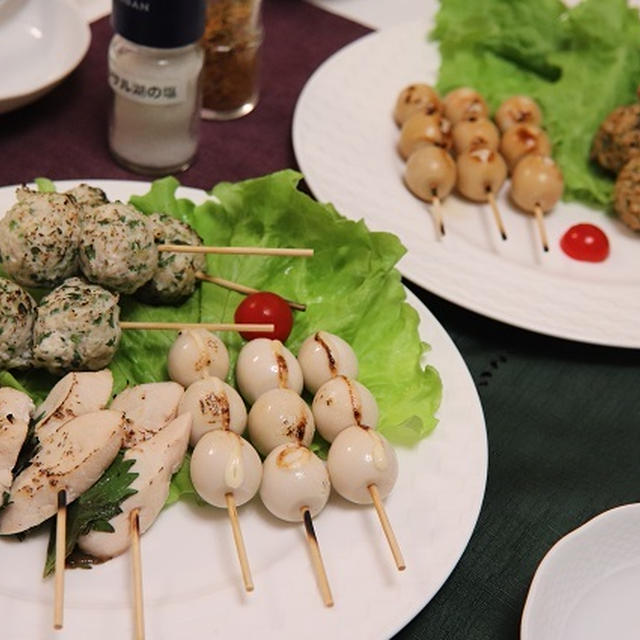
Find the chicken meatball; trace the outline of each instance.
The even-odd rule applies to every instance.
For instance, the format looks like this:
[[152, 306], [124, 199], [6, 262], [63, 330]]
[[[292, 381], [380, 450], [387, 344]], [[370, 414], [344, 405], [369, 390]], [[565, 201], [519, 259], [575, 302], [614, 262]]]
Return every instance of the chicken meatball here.
[[0, 222], [0, 254], [5, 272], [21, 285], [50, 288], [77, 272], [79, 232], [78, 224], [79, 210], [73, 198], [67, 195], [51, 192], [38, 192], [22, 188], [17, 191], [18, 202], [12, 206]]
[[112, 359], [118, 347], [120, 336], [118, 297], [99, 286], [88, 284], [79, 278], [72, 278], [67, 280], [44, 297], [36, 311], [36, 318], [33, 329], [33, 354], [36, 365], [44, 367], [54, 374], [69, 370], [99, 370], [106, 366]]
[[82, 183], [64, 193], [71, 195], [82, 209], [96, 207], [108, 203], [108, 199], [104, 191], [99, 188], [91, 186], [85, 183]]
[[9, 369], [30, 366], [32, 357], [32, 329], [34, 324], [36, 304], [32, 297], [18, 285], [8, 279], [0, 278], [0, 369]]
[[[196, 271], [206, 271], [206, 258], [205, 254], [166, 252], [159, 252], [157, 266], [152, 278], [145, 283], [137, 292], [138, 296], [146, 302], [154, 304], [175, 304], [190, 296], [194, 291], [197, 283]], [[187, 224], [169, 215], [161, 213], [154, 213], [147, 217], [152, 225], [155, 243], [159, 244], [202, 245], [202, 240], [196, 232]]]
[[631, 158], [640, 155], [640, 103], [617, 107], [603, 122], [597, 132], [594, 139], [591, 152], [592, 158], [604, 168], [617, 174]]
[[640, 231], [640, 155], [631, 159], [622, 169], [619, 174], [615, 185], [614, 196], [614, 208], [616, 213], [625, 224], [635, 231]]
[[158, 252], [154, 241], [153, 228], [147, 217], [130, 205], [118, 201], [85, 210], [81, 218], [79, 259], [81, 270], [88, 280], [115, 291], [132, 294], [153, 276], [158, 260]]

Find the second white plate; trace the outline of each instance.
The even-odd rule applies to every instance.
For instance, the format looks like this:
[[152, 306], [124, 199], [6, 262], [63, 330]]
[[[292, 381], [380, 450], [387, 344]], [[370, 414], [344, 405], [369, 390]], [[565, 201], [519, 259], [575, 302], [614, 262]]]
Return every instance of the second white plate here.
[[613, 637], [617, 640], [637, 639], [640, 626], [640, 610], [637, 605], [640, 591], [640, 551], [637, 544], [640, 525], [640, 504], [631, 504], [606, 511], [570, 533], [553, 546], [544, 558], [534, 576], [524, 609], [521, 627], [521, 640], [599, 640]]
[[[605, 345], [640, 348], [640, 272], [637, 267], [640, 239], [619, 222], [602, 213], [577, 204], [560, 203], [545, 219], [552, 249], [548, 254], [542, 253], [533, 218], [514, 209], [508, 202], [506, 184], [498, 201], [510, 239], [503, 243], [495, 227], [488, 206], [473, 204], [450, 195], [443, 206], [447, 235], [439, 242], [426, 204], [414, 198], [402, 184], [403, 163], [395, 150], [399, 134], [391, 116], [397, 93], [411, 82], [435, 82], [439, 65], [438, 47], [426, 40], [430, 25], [411, 22], [367, 35], [334, 54], [314, 73], [300, 95], [293, 122], [293, 148], [308, 185], [319, 200], [332, 202], [343, 214], [355, 219], [363, 218], [371, 229], [392, 231], [399, 236], [409, 251], [399, 264], [400, 271], [410, 280], [450, 301], [497, 320], [552, 336]], [[611, 255], [604, 263], [574, 262], [559, 249], [559, 238], [571, 225], [589, 221], [604, 230], [611, 242]], [[429, 2], [430, 11], [435, 12], [435, 2]]]

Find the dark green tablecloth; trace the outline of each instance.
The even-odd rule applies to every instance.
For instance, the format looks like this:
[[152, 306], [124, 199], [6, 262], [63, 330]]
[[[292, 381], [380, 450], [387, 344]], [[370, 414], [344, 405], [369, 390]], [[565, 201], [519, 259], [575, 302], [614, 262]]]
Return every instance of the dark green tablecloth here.
[[486, 492], [479, 520], [471, 541], [452, 575], [432, 601], [397, 637], [403, 640], [418, 638], [473, 640], [510, 640], [518, 637], [520, 620], [529, 585], [537, 566], [551, 546], [565, 534], [606, 509], [639, 500], [640, 494], [640, 350], [625, 350], [586, 345], [543, 336], [491, 321], [447, 302], [413, 285], [409, 285], [440, 321], [460, 350], [476, 383], [485, 414], [489, 445], [489, 466]]

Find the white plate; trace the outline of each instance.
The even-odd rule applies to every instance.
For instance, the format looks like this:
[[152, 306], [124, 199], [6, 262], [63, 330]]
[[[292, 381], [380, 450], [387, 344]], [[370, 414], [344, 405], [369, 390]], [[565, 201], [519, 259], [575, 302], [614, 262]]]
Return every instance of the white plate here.
[[605, 638], [620, 640], [637, 640], [640, 624], [640, 609], [637, 604], [640, 591], [640, 549], [638, 545], [638, 532], [640, 528], [640, 504], [630, 504], [604, 512], [572, 532], [556, 543], [543, 559], [534, 576], [524, 608], [521, 627], [521, 640], [601, 640]]
[[87, 52], [91, 38], [91, 32], [83, 16], [75, 5], [63, 0], [5, 0], [0, 6], [0, 67], [2, 74], [0, 85], [0, 113], [7, 112], [34, 101], [53, 88], [77, 67]]
[[[409, 253], [398, 263], [401, 273], [417, 284], [457, 304], [503, 322], [558, 337], [622, 347], [640, 347], [640, 271], [637, 267], [640, 238], [603, 213], [575, 204], [561, 203], [545, 218], [551, 246], [549, 254], [542, 253], [533, 218], [513, 209], [507, 201], [507, 187], [502, 190], [499, 203], [509, 238], [505, 243], [500, 239], [487, 206], [467, 203], [452, 195], [444, 202], [446, 233], [442, 242], [437, 240], [426, 204], [414, 198], [402, 184], [403, 163], [394, 149], [399, 135], [391, 116], [397, 93], [411, 82], [435, 82], [440, 59], [436, 46], [425, 39], [431, 26], [412, 21], [365, 36], [333, 55], [315, 72], [302, 91], [294, 114], [293, 141], [297, 158], [308, 185], [319, 200], [332, 202], [345, 215], [355, 219], [363, 218], [371, 229], [392, 231], [401, 238]], [[573, 223], [591, 222], [603, 229], [611, 241], [611, 255], [605, 262], [596, 264], [573, 261], [559, 249], [559, 238]]]
[[[354, 506], [334, 496], [315, 523], [335, 601], [334, 609], [323, 607], [311, 569], [301, 527], [275, 521], [255, 499], [239, 511], [256, 587], [250, 596], [243, 592], [229, 525], [224, 511], [178, 504], [165, 511], [142, 539], [146, 625], [149, 638], [160, 639], [219, 637], [309, 638], [314, 639], [387, 638], [405, 625], [435, 594], [458, 561], [474, 528], [483, 496], [487, 469], [487, 445], [483, 414], [475, 387], [461, 356], [442, 327], [416, 297], [408, 292], [409, 302], [420, 312], [420, 336], [432, 346], [427, 359], [441, 373], [444, 397], [438, 415], [440, 423], [432, 435], [413, 449], [398, 449], [400, 472], [398, 483], [386, 505], [407, 562], [407, 571], [397, 573], [373, 510]], [[59, 638], [106, 640], [132, 637], [130, 559], [127, 554], [89, 571], [66, 571], [65, 628]], [[46, 542], [42, 537], [20, 543], [0, 539], [0, 616], [3, 640], [51, 637], [53, 581], [40, 579]], [[146, 192], [148, 183], [84, 180], [104, 189], [112, 200]], [[14, 201], [14, 187], [0, 188], [0, 212]], [[204, 192], [183, 188], [178, 194], [201, 202]], [[75, 185], [77, 181], [57, 182], [60, 191]]]

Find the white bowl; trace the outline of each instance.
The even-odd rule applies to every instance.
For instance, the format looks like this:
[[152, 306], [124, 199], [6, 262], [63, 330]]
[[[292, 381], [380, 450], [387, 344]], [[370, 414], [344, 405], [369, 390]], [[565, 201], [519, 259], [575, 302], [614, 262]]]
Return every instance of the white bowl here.
[[77, 7], [64, 0], [0, 0], [0, 114], [32, 102], [53, 88], [75, 69], [84, 57], [90, 44], [91, 34], [89, 27]]

